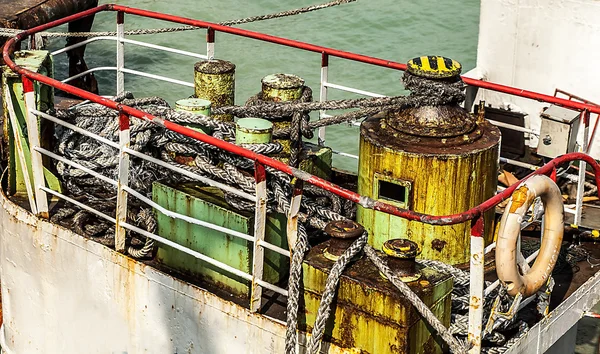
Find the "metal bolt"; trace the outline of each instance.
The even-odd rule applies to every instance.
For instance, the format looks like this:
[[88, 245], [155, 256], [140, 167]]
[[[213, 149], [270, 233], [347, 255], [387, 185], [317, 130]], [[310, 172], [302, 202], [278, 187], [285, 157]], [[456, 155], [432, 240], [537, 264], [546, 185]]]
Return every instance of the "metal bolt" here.
[[416, 257], [421, 251], [416, 243], [407, 239], [392, 239], [385, 242], [383, 246], [383, 250], [387, 256], [388, 266], [394, 271], [403, 282], [411, 282], [420, 279], [421, 273], [416, 266]]
[[546, 135], [543, 139], [543, 143], [546, 145], [550, 145], [552, 142], [552, 137], [550, 135]]
[[324, 257], [332, 261], [336, 261], [353, 242], [357, 238], [363, 234], [364, 230], [363, 226], [350, 220], [340, 220], [336, 221], [333, 221], [327, 224], [324, 231], [331, 237], [326, 248], [324, 250]]

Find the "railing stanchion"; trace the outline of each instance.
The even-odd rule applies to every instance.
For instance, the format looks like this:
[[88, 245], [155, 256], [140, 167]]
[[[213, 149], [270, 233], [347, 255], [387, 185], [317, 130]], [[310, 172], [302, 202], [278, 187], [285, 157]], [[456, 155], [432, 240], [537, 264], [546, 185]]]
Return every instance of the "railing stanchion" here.
[[210, 28], [207, 28], [207, 38], [206, 43], [207, 41], [207, 57], [209, 60], [214, 59], [215, 49], [215, 33], [214, 29]]
[[25, 76], [22, 76], [24, 99], [26, 111], [27, 129], [29, 140], [31, 159], [31, 164], [33, 179], [33, 188], [37, 210], [37, 215], [46, 219], [49, 217], [48, 209], [47, 194], [39, 187], [45, 187], [44, 170], [42, 156], [35, 148], [40, 147], [40, 133], [38, 123], [38, 117], [32, 112], [36, 107], [36, 102], [33, 82]]
[[116, 83], [117, 84], [116, 91], [117, 96], [122, 94], [124, 91], [124, 71], [123, 73], [124, 65], [124, 43], [122, 40], [124, 37], [124, 12], [120, 11], [117, 14], [117, 42], [116, 50], [117, 56], [116, 60], [117, 64]]
[[262, 288], [256, 280], [262, 280], [263, 275], [264, 257], [264, 248], [260, 245], [260, 241], [264, 241], [266, 224], [267, 198], [266, 173], [264, 165], [256, 162], [255, 167], [256, 195], [255, 221], [254, 230], [253, 268], [252, 275], [252, 284], [250, 305], [250, 309], [253, 313], [259, 311], [261, 306]]
[[468, 342], [470, 346], [469, 354], [479, 354], [481, 350], [484, 296], [484, 250], [485, 246], [483, 237], [484, 233], [484, 217], [481, 215], [471, 221], [471, 226], [470, 275], [469, 312], [468, 319]]
[[[583, 208], [583, 199], [585, 187], [585, 183], [586, 161], [580, 161], [579, 167], [577, 188], [576, 209], [575, 207], [574, 225], [580, 225], [582, 216]], [[584, 126], [583, 145], [580, 150], [582, 152], [586, 152], [588, 147], [590, 113], [587, 109], [581, 112], [581, 119]]]
[[129, 155], [125, 150], [125, 148], [129, 148], [130, 142], [130, 125], [129, 116], [123, 112], [119, 112], [119, 125], [120, 129], [119, 136], [119, 162], [118, 169], [117, 192], [116, 217], [115, 240], [115, 249], [119, 252], [124, 252], [125, 250], [126, 229], [121, 224], [127, 222], [127, 191], [122, 187], [128, 186], [129, 172]]
[[[320, 102], [327, 101], [327, 88], [326, 84], [328, 80], [328, 66], [329, 56], [322, 52], [321, 74], [320, 85]], [[318, 131], [318, 145], [324, 146], [325, 142], [325, 137], [326, 127], [320, 127]], [[319, 113], [319, 119], [322, 119], [325, 111], [321, 110]]]

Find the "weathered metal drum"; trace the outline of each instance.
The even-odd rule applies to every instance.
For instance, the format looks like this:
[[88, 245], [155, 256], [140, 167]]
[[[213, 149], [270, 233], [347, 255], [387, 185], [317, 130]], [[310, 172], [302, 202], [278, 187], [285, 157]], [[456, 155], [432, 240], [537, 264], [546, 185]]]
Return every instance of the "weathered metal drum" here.
[[[499, 151], [500, 133], [498, 129], [486, 121], [477, 121], [474, 117], [458, 106], [447, 106], [410, 108], [398, 112], [377, 114], [365, 120], [361, 126], [360, 143], [358, 193], [410, 210], [432, 215], [447, 215], [466, 211], [493, 196], [497, 185], [497, 164]], [[369, 243], [379, 250], [385, 241], [394, 238], [407, 238], [417, 243], [422, 249], [421, 258], [437, 260], [452, 264], [468, 263], [470, 246], [470, 222], [449, 226], [434, 226], [393, 216], [359, 206], [356, 220], [370, 232]], [[493, 210], [485, 215], [485, 237], [488, 243], [492, 236]]]

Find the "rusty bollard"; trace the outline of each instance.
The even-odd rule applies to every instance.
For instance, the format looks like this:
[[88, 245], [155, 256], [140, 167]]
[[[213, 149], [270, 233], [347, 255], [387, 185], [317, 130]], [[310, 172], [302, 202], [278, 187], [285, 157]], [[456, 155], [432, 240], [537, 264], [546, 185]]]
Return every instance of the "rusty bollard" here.
[[[359, 224], [350, 220], [340, 220], [336, 221], [333, 221], [327, 224], [325, 229], [325, 233], [332, 237], [329, 241], [329, 245], [323, 250], [325, 258], [335, 262], [354, 241], [363, 234], [364, 228]], [[360, 257], [358, 254], [356, 258]]]
[[417, 270], [416, 257], [420, 252], [418, 245], [414, 242], [407, 239], [392, 239], [385, 242], [383, 246], [383, 250], [388, 257], [387, 258], [388, 265], [395, 274], [405, 283], [418, 280], [421, 276], [421, 272]]

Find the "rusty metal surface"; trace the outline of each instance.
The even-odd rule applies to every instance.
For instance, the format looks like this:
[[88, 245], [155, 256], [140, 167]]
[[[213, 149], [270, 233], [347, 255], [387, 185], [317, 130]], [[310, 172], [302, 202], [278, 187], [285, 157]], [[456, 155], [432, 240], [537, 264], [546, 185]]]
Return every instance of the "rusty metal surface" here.
[[97, 6], [99, 0], [21, 0], [17, 1], [11, 0], [0, 0], [0, 26], [12, 28], [26, 29], [85, 10]]
[[416, 134], [408, 134], [396, 129], [391, 129], [396, 118], [391, 113], [383, 112], [366, 119], [361, 125], [361, 137], [375, 146], [388, 149], [392, 151], [402, 151], [409, 153], [428, 155], [446, 155], [451, 158], [452, 155], [467, 154], [475, 151], [487, 149], [498, 144], [500, 137], [499, 129], [488, 122], [479, 123], [470, 131], [459, 136], [446, 138], [440, 137], [436, 137], [420, 136]]
[[[195, 64], [194, 69], [195, 97], [205, 99], [210, 101], [213, 109], [234, 104], [235, 88], [235, 64], [224, 60], [203, 60]], [[213, 118], [225, 121], [233, 121], [233, 115], [229, 114], [213, 115]]]
[[445, 105], [447, 106], [433, 106], [413, 107], [394, 112], [389, 113], [387, 119], [387, 124], [392, 128], [401, 132], [411, 135], [430, 137], [453, 137], [471, 132], [475, 127], [475, 118], [459, 106]]
[[[388, 127], [385, 121], [388, 116], [385, 112], [366, 119], [361, 126], [358, 193], [372, 198], [417, 212], [433, 215], [445, 215], [463, 212], [483, 202], [493, 196], [496, 190], [496, 174], [500, 135], [498, 129], [486, 122], [479, 124], [471, 133], [453, 138], [425, 137], [407, 134]], [[434, 226], [408, 220], [358, 206], [357, 221], [365, 226], [370, 235], [369, 243], [380, 250], [386, 240], [397, 238], [407, 238], [417, 243], [422, 250], [421, 258], [438, 260], [453, 264], [467, 263], [469, 259], [470, 223], [464, 223], [451, 226]], [[391, 200], [382, 194], [379, 187], [380, 181], [405, 186], [406, 200]], [[493, 211], [486, 213], [486, 243], [491, 241], [493, 226]]]
[[[350, 265], [342, 275], [337, 297], [334, 301], [335, 317], [329, 321], [325, 334], [325, 339], [344, 348], [352, 348], [359, 353], [440, 353], [441, 349], [410, 302], [402, 296], [394, 286], [380, 274], [377, 268], [367, 259], [363, 257]], [[328, 273], [333, 263], [323, 255], [323, 250], [328, 247], [328, 241], [312, 248], [309, 252], [304, 263], [304, 311], [301, 311], [300, 321], [302, 329], [310, 332]], [[443, 275], [430, 269], [418, 266], [423, 275], [420, 280], [408, 283], [412, 290], [429, 306], [445, 325], [449, 325], [450, 303], [450, 294], [452, 287], [452, 281], [450, 275]]]

